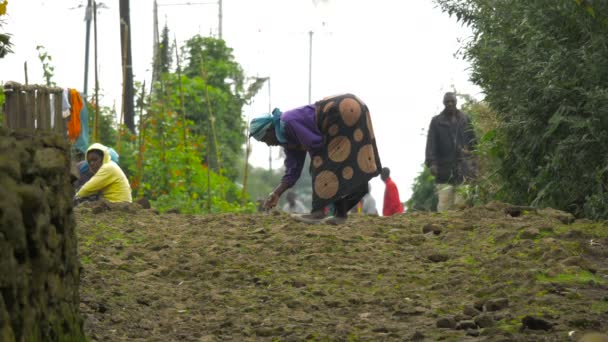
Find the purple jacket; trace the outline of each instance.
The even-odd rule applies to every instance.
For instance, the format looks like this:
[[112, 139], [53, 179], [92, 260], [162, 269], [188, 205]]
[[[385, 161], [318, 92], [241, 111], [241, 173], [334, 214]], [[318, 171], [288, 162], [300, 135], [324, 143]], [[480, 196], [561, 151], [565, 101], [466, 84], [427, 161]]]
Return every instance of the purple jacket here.
[[284, 166], [286, 170], [281, 182], [286, 184], [290, 187], [294, 185], [299, 178], [304, 164], [307, 150], [312, 155], [321, 150], [323, 146], [323, 138], [315, 122], [315, 105], [305, 105], [282, 113], [281, 120], [284, 125], [285, 132], [286, 144], [282, 144], [286, 157]]

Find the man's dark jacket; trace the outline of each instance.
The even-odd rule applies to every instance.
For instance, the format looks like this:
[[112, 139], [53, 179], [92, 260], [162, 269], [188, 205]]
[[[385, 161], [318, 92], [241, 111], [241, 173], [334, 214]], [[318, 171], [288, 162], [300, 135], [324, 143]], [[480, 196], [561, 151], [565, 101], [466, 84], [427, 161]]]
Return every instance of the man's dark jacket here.
[[447, 183], [455, 185], [461, 184], [464, 180], [474, 178], [476, 174], [476, 167], [474, 159], [470, 152], [475, 149], [476, 139], [474, 131], [468, 116], [461, 111], [457, 111], [454, 122], [450, 122], [449, 116], [444, 111], [435, 116], [431, 121], [427, 137], [425, 164], [429, 167], [436, 163], [438, 173], [435, 178], [436, 183]]

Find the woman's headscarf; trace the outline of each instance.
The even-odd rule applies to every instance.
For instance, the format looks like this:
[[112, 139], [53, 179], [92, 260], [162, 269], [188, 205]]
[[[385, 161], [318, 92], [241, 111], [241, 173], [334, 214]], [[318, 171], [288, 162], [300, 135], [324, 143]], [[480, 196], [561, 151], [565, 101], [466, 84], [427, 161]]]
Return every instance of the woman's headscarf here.
[[250, 125], [250, 137], [254, 137], [256, 140], [261, 141], [265, 134], [268, 129], [272, 126], [274, 127], [277, 138], [280, 143], [287, 143], [284, 132], [284, 123], [280, 119], [282, 112], [276, 107], [271, 114], [266, 113], [262, 115], [251, 120]]

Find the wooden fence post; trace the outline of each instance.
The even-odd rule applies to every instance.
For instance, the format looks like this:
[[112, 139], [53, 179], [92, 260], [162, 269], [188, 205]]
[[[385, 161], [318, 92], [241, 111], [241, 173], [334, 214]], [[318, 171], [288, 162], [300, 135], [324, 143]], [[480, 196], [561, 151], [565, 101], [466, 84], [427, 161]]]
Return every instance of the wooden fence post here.
[[17, 127], [20, 128], [25, 129], [23, 128], [28, 128], [26, 124], [26, 118], [24, 114], [24, 113], [26, 109], [26, 95], [25, 91], [22, 87], [21, 89], [18, 93], [19, 101], [19, 108], [20, 110], [17, 117], [18, 125]]
[[20, 102], [19, 97], [19, 93], [21, 90], [21, 84], [14, 82], [7, 82], [4, 86], [3, 90], [6, 96], [5, 101], [5, 123], [7, 127], [12, 128], [17, 127]]
[[23, 114], [25, 127], [29, 129], [36, 129], [35, 120], [36, 96], [36, 91], [35, 87], [28, 86], [24, 86], [25, 109]]
[[[5, 95], [4, 114], [4, 124], [7, 128], [14, 129], [32, 129], [51, 130], [67, 138], [66, 122], [62, 115], [63, 97], [63, 89], [58, 87], [50, 87], [38, 85], [22, 85], [16, 82], [8, 81], [4, 86], [3, 91]], [[53, 102], [51, 108], [51, 95]]]
[[38, 129], [51, 129], [50, 114], [50, 96], [49, 92], [47, 88], [42, 87], [38, 89], [38, 101], [39, 107], [38, 116], [37, 121], [38, 119]]

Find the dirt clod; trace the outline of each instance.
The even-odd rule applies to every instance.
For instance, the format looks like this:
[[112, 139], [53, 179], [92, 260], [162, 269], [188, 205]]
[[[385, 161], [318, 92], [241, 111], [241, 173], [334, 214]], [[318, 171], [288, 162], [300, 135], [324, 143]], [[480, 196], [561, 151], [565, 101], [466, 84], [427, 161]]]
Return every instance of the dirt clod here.
[[497, 299], [491, 299], [485, 302], [484, 307], [483, 305], [484, 311], [496, 311], [501, 310], [505, 308], [509, 305], [509, 302], [507, 298], [499, 298]]
[[522, 324], [524, 328], [526, 328], [534, 330], [549, 330], [552, 328], [552, 324], [546, 320], [539, 318], [531, 316], [525, 316], [522, 320]]

